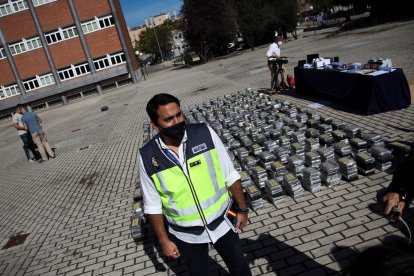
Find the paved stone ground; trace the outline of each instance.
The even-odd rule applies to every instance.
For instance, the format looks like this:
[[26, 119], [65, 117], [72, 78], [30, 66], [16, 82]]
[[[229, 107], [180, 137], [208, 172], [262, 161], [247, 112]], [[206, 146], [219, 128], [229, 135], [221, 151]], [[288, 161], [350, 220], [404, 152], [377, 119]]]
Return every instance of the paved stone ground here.
[[[185, 108], [200, 104], [204, 101], [244, 90], [247, 86], [256, 89], [269, 86], [269, 76], [264, 55], [267, 46], [192, 68], [180, 69], [172, 68], [150, 74], [147, 80], [64, 106], [40, 112], [48, 138], [57, 151], [57, 158], [42, 164], [30, 164], [25, 161], [20, 139], [8, 121], [0, 123], [0, 226], [0, 247], [4, 246], [12, 235], [29, 234], [24, 244], [0, 250], [0, 275], [158, 275], [187, 274], [184, 261], [168, 261], [163, 258], [152, 232], [143, 243], [135, 244], [129, 234], [133, 190], [138, 178], [136, 163], [137, 151], [142, 144], [146, 102], [154, 93], [167, 92], [177, 95]], [[338, 275], [356, 252], [368, 246], [378, 244], [391, 237], [405, 238], [402, 224], [392, 223], [381, 215], [381, 207], [375, 202], [376, 192], [389, 184], [392, 176], [387, 172], [377, 172], [349, 183], [342, 180], [340, 185], [333, 188], [325, 188], [314, 194], [307, 192], [302, 197], [294, 199], [287, 197], [284, 203], [276, 206], [266, 203], [264, 209], [250, 213], [250, 223], [240, 235], [244, 249], [254, 275]], [[311, 53], [318, 53], [322, 56], [339, 56], [342, 61], [364, 61], [376, 57], [391, 57], [394, 66], [403, 68], [408, 79], [414, 79], [414, 20], [356, 30], [328, 38], [334, 29], [320, 31], [282, 45], [282, 54], [290, 57], [288, 67], [291, 73], [296, 62]], [[341, 106], [324, 106], [314, 111], [337, 120], [357, 125], [365, 132], [376, 131], [388, 141], [414, 141], [414, 107], [368, 116], [353, 114]], [[299, 96], [292, 92], [275, 97], [302, 107], [319, 101], [319, 99]], [[214, 249], [210, 249], [211, 272], [216, 275], [226, 274], [225, 265]], [[406, 211], [405, 219], [413, 224], [413, 212]], [[100, 108], [105, 105], [109, 107], [109, 111], [101, 112]]]

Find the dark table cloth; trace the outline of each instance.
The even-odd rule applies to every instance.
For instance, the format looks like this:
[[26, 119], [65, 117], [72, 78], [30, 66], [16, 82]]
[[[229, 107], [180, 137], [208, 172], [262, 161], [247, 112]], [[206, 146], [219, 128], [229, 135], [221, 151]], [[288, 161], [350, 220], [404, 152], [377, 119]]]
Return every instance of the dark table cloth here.
[[411, 104], [411, 99], [408, 82], [402, 70], [398, 68], [392, 72], [387, 73], [375, 76], [329, 70], [313, 69], [307, 69], [296, 67], [294, 69], [296, 91], [300, 94], [306, 94], [320, 96], [327, 99], [333, 100], [350, 107], [361, 113], [369, 115], [392, 110], [396, 110], [407, 107]]

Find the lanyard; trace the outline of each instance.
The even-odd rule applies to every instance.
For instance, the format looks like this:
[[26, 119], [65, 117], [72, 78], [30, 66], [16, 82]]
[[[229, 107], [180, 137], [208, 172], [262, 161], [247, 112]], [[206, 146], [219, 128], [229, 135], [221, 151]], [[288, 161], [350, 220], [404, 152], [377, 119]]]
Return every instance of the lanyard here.
[[162, 149], [163, 151], [171, 161], [173, 161], [177, 166], [181, 167], [181, 165], [179, 161], [175, 155], [171, 153], [171, 151], [167, 149], [163, 148]]

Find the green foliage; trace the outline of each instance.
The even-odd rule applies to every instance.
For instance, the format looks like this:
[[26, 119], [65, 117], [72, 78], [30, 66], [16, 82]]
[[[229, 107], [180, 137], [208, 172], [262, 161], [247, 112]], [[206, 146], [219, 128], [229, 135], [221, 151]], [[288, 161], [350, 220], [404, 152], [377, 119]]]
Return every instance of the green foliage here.
[[184, 18], [182, 25], [182, 29], [187, 42], [201, 57], [203, 61], [207, 61], [210, 52], [218, 52], [230, 42], [234, 39], [236, 30], [234, 11], [228, 0], [211, 0], [207, 1], [193, 0], [184, 0], [181, 13]]
[[227, 51], [227, 43], [235, 41], [237, 32], [241, 33], [245, 44], [249, 45], [252, 49], [260, 43], [267, 42], [274, 37], [270, 34], [277, 30], [282, 30], [285, 32], [294, 32], [297, 22], [297, 0], [211, 0], [207, 1], [195, 0], [184, 0], [181, 12], [183, 19], [182, 29], [187, 42], [202, 57], [203, 61], [207, 61], [208, 56], [221, 54]]
[[147, 28], [141, 32], [139, 40], [135, 49], [143, 53], [154, 53], [159, 56], [160, 54], [156, 38], [158, 38], [159, 45], [163, 54], [169, 52], [172, 46], [171, 37], [171, 32], [173, 29], [173, 24], [171, 20], [166, 20], [163, 24], [154, 28]]
[[266, 0], [235, 0], [234, 5], [238, 15], [237, 18], [237, 24], [245, 42], [253, 49], [257, 40], [261, 40], [263, 36], [266, 27], [266, 23], [271, 19], [271, 15], [268, 11], [268, 5]]

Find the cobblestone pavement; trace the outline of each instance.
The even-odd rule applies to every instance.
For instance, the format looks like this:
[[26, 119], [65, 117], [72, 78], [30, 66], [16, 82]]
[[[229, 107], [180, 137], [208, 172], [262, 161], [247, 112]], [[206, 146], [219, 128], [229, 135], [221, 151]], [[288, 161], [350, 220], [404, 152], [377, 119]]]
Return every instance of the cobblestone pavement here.
[[[214, 61], [204, 65], [183, 69], [170, 68], [150, 75], [146, 80], [63, 106], [38, 112], [44, 121], [44, 128], [50, 142], [57, 150], [57, 158], [42, 164], [31, 164], [25, 161], [21, 142], [9, 121], [0, 123], [0, 225], [0, 275], [167, 275], [185, 273], [186, 267], [182, 260], [174, 261], [164, 260], [151, 230], [143, 243], [135, 244], [130, 236], [129, 229], [133, 191], [138, 178], [137, 174], [136, 157], [143, 138], [143, 123], [147, 121], [144, 105], [154, 93], [167, 92], [177, 95], [185, 108], [198, 105], [207, 100], [242, 91], [247, 87], [255, 89], [269, 86], [269, 75], [264, 54], [266, 46], [251, 51]], [[299, 198], [286, 198], [284, 203], [275, 206], [265, 202], [265, 209], [250, 213], [250, 223], [239, 236], [254, 275], [334, 275], [339, 273], [356, 251], [381, 242], [388, 237], [407, 237], [400, 223], [392, 223], [381, 215], [381, 207], [375, 202], [376, 192], [389, 184], [392, 176], [387, 172], [377, 171], [369, 176], [361, 176], [353, 182], [341, 181], [340, 185], [313, 194], [306, 192]], [[374, 57], [391, 57], [394, 66], [403, 68], [408, 79], [414, 79], [414, 20], [357, 30], [335, 36], [327, 36], [333, 29], [309, 34], [282, 46], [282, 54], [289, 56], [288, 70], [293, 73], [294, 63], [312, 53], [318, 53], [322, 56], [339, 56], [342, 61], [365, 61]], [[368, 116], [358, 115], [326, 103], [314, 111], [342, 122], [355, 124], [365, 132], [376, 131], [388, 141], [414, 141], [414, 107]], [[274, 97], [302, 108], [320, 100], [299, 96], [292, 92]], [[210, 249], [211, 272], [216, 275], [226, 274], [225, 265], [214, 249]], [[29, 234], [23, 244], [4, 249], [9, 238], [19, 234]], [[413, 223], [413, 213], [408, 211], [404, 214], [409, 222]], [[101, 112], [101, 106], [109, 106], [109, 111]]]

